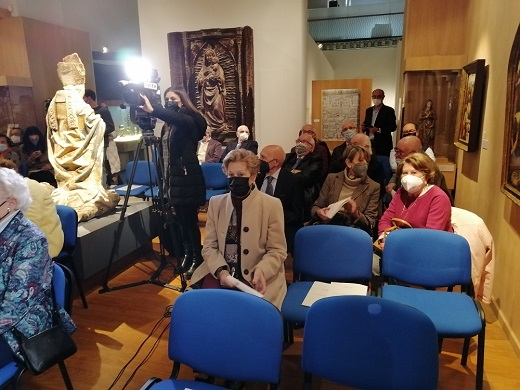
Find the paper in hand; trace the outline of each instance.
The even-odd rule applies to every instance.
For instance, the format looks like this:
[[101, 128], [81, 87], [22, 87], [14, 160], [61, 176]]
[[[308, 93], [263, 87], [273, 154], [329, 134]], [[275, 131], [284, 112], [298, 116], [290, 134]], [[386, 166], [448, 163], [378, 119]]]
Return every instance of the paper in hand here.
[[349, 198], [346, 198], [337, 202], [333, 203], [328, 206], [329, 208], [330, 209], [326, 212], [326, 216], [331, 219], [332, 219], [339, 210], [341, 210], [345, 203], [347, 203], [351, 198], [352, 197], [347, 197]]

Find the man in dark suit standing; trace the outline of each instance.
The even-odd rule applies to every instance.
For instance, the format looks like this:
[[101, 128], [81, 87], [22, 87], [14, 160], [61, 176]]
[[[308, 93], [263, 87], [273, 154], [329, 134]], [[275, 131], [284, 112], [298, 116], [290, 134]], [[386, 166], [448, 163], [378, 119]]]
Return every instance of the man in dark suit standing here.
[[285, 154], [283, 148], [278, 145], [268, 145], [263, 148], [260, 154], [260, 159], [269, 165], [269, 172], [260, 172], [257, 177], [256, 184], [259, 190], [280, 199], [284, 210], [285, 233], [287, 244], [288, 252], [292, 253], [295, 234], [297, 230], [303, 226], [303, 221], [304, 201], [302, 188], [298, 180], [287, 170], [281, 169], [285, 158]]
[[312, 206], [319, 194], [322, 182], [322, 167], [323, 161], [321, 157], [314, 152], [315, 142], [311, 135], [302, 133], [296, 141], [295, 152], [288, 153], [282, 167], [292, 173], [298, 180], [303, 190], [304, 198], [304, 222], [309, 221], [311, 217], [310, 212]]
[[250, 135], [249, 127], [242, 125], [237, 128], [236, 134], [238, 139], [233, 141], [228, 142], [224, 151], [222, 154], [220, 161], [222, 162], [225, 157], [231, 150], [238, 149], [242, 148], [243, 149], [249, 150], [256, 155], [258, 154], [258, 142], [249, 139]]
[[220, 161], [220, 157], [222, 153], [222, 147], [221, 143], [211, 138], [211, 129], [207, 127], [205, 135], [202, 140], [198, 141], [197, 152], [197, 156], [200, 164], [205, 163], [215, 163]]
[[389, 155], [393, 145], [391, 133], [395, 131], [397, 127], [396, 122], [396, 118], [394, 109], [383, 104], [384, 96], [384, 90], [377, 89], [372, 92], [372, 98], [373, 106], [366, 109], [365, 119], [363, 123], [363, 131], [368, 135], [371, 140], [373, 151], [382, 165], [385, 173], [385, 183], [387, 183], [391, 176], [391, 170], [389, 160]]

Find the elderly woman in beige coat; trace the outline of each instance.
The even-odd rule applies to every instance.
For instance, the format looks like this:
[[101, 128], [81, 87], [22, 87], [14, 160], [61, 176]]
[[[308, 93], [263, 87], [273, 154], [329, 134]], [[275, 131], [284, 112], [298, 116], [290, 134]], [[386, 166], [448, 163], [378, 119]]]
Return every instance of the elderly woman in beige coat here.
[[[322, 187], [318, 198], [312, 207], [311, 214], [314, 220], [318, 222], [357, 227], [366, 231], [372, 236], [378, 215], [378, 203], [380, 192], [380, 185], [367, 176], [368, 164], [370, 157], [368, 152], [363, 146], [351, 145], [345, 151], [343, 155], [345, 159], [346, 167], [342, 172], [329, 174]], [[332, 215], [331, 204], [348, 199], [340, 208], [336, 214]]]
[[254, 185], [259, 167], [259, 158], [246, 149], [238, 149], [230, 152], [223, 161], [223, 169], [229, 180], [230, 193], [212, 197], [209, 204], [205, 238], [202, 251], [204, 263], [195, 270], [191, 280], [193, 287], [210, 288], [235, 288], [226, 278], [230, 274], [263, 294], [264, 298], [280, 308], [287, 290], [284, 267], [284, 261], [287, 255], [286, 242], [284, 232], [284, 214], [280, 200], [258, 190]]

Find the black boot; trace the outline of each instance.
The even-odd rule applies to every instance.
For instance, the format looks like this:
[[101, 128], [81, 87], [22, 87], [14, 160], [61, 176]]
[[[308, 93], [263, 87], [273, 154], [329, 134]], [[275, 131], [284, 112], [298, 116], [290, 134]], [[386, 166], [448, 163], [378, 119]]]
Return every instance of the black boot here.
[[186, 279], [190, 280], [195, 270], [198, 266], [202, 264], [203, 261], [202, 258], [200, 251], [194, 251], [193, 255], [192, 260], [191, 266], [186, 270], [184, 274]]
[[181, 272], [185, 272], [192, 267], [194, 254], [193, 253], [193, 249], [192, 245], [188, 243], [184, 243], [184, 256], [180, 265]]

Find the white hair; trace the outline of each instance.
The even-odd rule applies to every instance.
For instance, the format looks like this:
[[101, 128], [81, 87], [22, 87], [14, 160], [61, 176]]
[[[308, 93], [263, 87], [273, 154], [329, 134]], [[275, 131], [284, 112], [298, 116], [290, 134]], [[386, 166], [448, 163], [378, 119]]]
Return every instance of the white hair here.
[[23, 212], [26, 212], [32, 202], [32, 199], [30, 195], [28, 186], [23, 177], [14, 170], [7, 168], [0, 168], [0, 197], [6, 199], [14, 199], [17, 203], [17, 209]]

